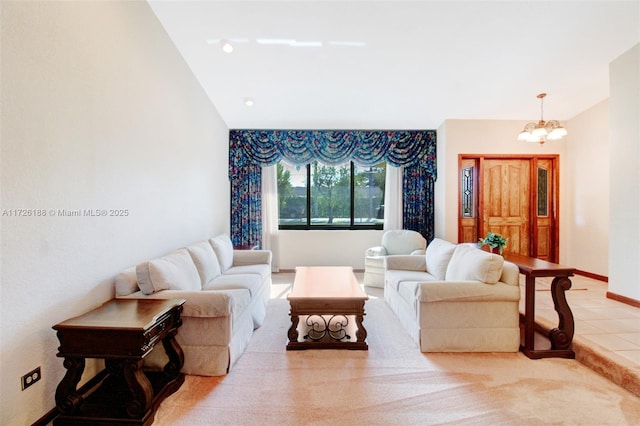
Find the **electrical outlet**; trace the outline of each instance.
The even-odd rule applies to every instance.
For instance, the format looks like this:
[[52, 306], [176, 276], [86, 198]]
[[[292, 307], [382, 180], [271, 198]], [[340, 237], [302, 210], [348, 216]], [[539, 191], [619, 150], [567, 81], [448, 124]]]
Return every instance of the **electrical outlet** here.
[[41, 379], [41, 367], [39, 366], [33, 370], [22, 376], [21, 381], [22, 389], [23, 391]]

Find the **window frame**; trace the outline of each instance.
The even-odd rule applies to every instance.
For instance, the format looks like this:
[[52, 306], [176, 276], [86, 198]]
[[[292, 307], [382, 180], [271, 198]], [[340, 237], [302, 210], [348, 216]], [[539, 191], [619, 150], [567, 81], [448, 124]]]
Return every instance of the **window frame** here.
[[321, 224], [311, 224], [311, 205], [312, 201], [311, 194], [311, 163], [305, 164], [306, 172], [306, 212], [307, 220], [306, 224], [279, 224], [280, 217], [278, 217], [278, 229], [281, 230], [383, 230], [384, 218], [382, 223], [368, 224], [355, 224], [355, 169], [356, 165], [353, 161], [349, 161], [350, 167], [350, 220], [349, 225]]

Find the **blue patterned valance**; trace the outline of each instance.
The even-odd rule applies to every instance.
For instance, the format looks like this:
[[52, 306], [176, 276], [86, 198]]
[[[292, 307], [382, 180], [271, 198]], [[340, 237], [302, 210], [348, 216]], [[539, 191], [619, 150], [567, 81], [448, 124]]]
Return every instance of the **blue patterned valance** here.
[[365, 130], [230, 130], [229, 141], [229, 174], [231, 185], [231, 238], [235, 245], [260, 246], [262, 237], [261, 184], [262, 167], [273, 165], [282, 160], [295, 165], [304, 165], [317, 160], [328, 165], [336, 165], [351, 161], [362, 166], [371, 166], [383, 161], [397, 167], [404, 166], [403, 179], [403, 228], [418, 231], [430, 241], [434, 234], [434, 183], [436, 179], [436, 130], [405, 131]]
[[363, 166], [369, 166], [385, 161], [394, 166], [409, 166], [417, 164], [425, 168], [427, 173], [436, 179], [436, 132], [432, 130], [400, 130], [396, 131], [376, 130], [230, 130], [230, 176], [235, 175], [250, 163], [266, 166], [272, 165], [282, 160], [295, 165], [304, 165], [316, 160], [328, 165], [335, 165], [350, 161]]

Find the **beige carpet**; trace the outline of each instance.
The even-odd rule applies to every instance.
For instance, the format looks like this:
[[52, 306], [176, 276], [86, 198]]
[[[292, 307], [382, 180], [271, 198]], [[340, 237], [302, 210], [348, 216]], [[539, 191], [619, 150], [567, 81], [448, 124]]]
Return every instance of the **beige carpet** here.
[[530, 360], [521, 354], [422, 354], [411, 340], [382, 299], [372, 299], [367, 302], [365, 323], [368, 333], [369, 351], [314, 350], [287, 352], [285, 348], [289, 321], [287, 300], [271, 299], [264, 326], [257, 330], [248, 348], [227, 376], [213, 377], [187, 376], [182, 388], [162, 403], [156, 415], [155, 425], [356, 425], [503, 424], [640, 425], [640, 399], [597, 374], [575, 360], [554, 359]]

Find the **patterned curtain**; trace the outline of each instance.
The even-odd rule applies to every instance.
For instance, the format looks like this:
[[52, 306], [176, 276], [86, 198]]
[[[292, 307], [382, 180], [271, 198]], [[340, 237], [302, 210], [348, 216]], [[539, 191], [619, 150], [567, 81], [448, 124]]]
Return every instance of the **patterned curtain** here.
[[[404, 211], [404, 228], [421, 232], [426, 238], [433, 235], [433, 184], [436, 178], [436, 132], [432, 130], [414, 131], [325, 130], [230, 130], [229, 171], [231, 186], [231, 238], [234, 245], [261, 246], [262, 219], [261, 212], [261, 167], [275, 164], [283, 159], [292, 164], [304, 165], [316, 160], [328, 165], [335, 165], [350, 161], [362, 166], [369, 166], [385, 161], [396, 166], [405, 166], [404, 179], [405, 202]], [[415, 180], [410, 184], [407, 180]]]
[[403, 219], [403, 228], [420, 232], [429, 243], [434, 239], [434, 189], [435, 179], [425, 168], [418, 164], [404, 168], [403, 177], [403, 194], [404, 198]]

